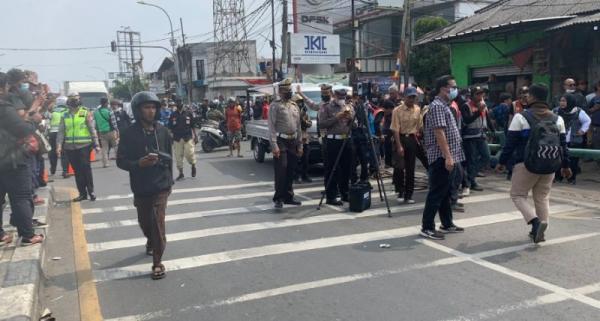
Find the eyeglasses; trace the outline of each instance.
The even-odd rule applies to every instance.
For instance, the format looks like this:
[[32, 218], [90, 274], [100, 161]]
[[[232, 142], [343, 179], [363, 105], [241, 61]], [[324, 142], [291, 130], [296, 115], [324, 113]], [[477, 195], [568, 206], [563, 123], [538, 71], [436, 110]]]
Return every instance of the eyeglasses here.
[[574, 87], [577, 85], [573, 83], [570, 84], [566, 84], [567, 87]]

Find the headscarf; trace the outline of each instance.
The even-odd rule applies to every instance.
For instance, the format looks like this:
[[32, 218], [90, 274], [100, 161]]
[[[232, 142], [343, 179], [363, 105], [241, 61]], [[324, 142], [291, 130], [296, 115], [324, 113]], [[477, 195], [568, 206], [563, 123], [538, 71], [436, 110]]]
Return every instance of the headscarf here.
[[576, 106], [576, 99], [574, 95], [569, 93], [562, 95], [566, 100], [567, 104], [568, 105], [564, 108], [558, 108], [558, 115], [562, 117], [565, 123], [566, 124], [570, 124], [573, 118], [577, 116], [577, 114], [576, 113], [572, 113], [573, 110]]

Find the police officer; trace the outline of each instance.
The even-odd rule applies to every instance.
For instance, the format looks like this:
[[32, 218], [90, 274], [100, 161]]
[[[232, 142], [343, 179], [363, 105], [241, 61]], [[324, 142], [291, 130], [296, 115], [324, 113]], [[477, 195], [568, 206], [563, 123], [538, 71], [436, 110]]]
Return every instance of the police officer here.
[[283, 204], [298, 205], [302, 203], [294, 198], [293, 185], [293, 180], [298, 159], [303, 153], [300, 112], [298, 106], [291, 100], [292, 96], [291, 79], [285, 79], [279, 83], [279, 93], [280, 99], [273, 102], [270, 106], [268, 120], [271, 144], [274, 160], [275, 182], [275, 193], [273, 199], [275, 209], [281, 209]]
[[[50, 170], [50, 174], [54, 175], [56, 171], [59, 155], [57, 152], [57, 138], [61, 120], [67, 109], [66, 102], [67, 104], [67, 97], [61, 96], [56, 99], [56, 104], [53, 108], [51, 113], [50, 120], [49, 138], [51, 147], [52, 148], [49, 154], [49, 158], [51, 166]], [[60, 157], [61, 164], [62, 170], [62, 176], [67, 179], [68, 176], [68, 163], [65, 152]]]
[[[348, 194], [352, 160], [351, 142], [349, 142], [352, 123], [354, 116], [354, 111], [352, 107], [346, 104], [346, 89], [339, 89], [335, 91], [335, 100], [331, 101], [331, 98], [326, 95], [332, 92], [322, 87], [322, 96], [324, 103], [321, 107], [319, 113], [319, 126], [321, 130], [325, 132], [325, 180], [327, 204], [338, 206], [342, 206], [344, 201], [348, 202]], [[335, 169], [334, 166], [338, 155], [340, 155], [340, 160]], [[331, 184], [327, 184], [332, 173], [335, 175], [331, 180]], [[341, 201], [337, 199], [338, 192], [341, 197]]]
[[[92, 113], [85, 107], [81, 105], [78, 93], [74, 92], [68, 95], [67, 103], [69, 110], [64, 115], [61, 120], [57, 137], [57, 152], [60, 156], [63, 148], [75, 172], [76, 184], [80, 195], [72, 201], [79, 202], [88, 198], [92, 201], [96, 201], [96, 196], [94, 192], [94, 188], [92, 172], [90, 161], [90, 154], [93, 148], [100, 152], [99, 144]], [[61, 142], [65, 142], [61, 148]]]
[[308, 114], [306, 105], [304, 103], [304, 99], [301, 95], [297, 94], [291, 99], [299, 106], [301, 122], [302, 138], [303, 150], [304, 152], [298, 163], [295, 180], [295, 183], [299, 184], [302, 181], [309, 183], [313, 181], [308, 175], [309, 159], [309, 155], [308, 140], [309, 136], [307, 131], [312, 125], [312, 121]]
[[173, 138], [173, 150], [179, 174], [176, 180], [181, 180], [184, 178], [183, 169], [183, 159], [185, 158], [191, 166], [191, 176], [196, 177], [196, 164], [195, 145], [199, 142], [194, 127], [194, 115], [188, 108], [184, 108], [181, 103], [172, 107], [174, 109], [168, 121], [168, 127], [171, 131]]

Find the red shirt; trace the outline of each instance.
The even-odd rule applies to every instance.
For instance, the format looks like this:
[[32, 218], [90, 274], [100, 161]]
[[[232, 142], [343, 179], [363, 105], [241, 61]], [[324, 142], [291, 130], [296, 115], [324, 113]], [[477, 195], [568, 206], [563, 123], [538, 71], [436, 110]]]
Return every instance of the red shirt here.
[[225, 113], [226, 122], [228, 131], [231, 132], [235, 132], [240, 130], [242, 126], [241, 121], [242, 108], [238, 105], [236, 105], [232, 107], [227, 107]]
[[267, 120], [268, 118], [269, 106], [270, 108], [269, 104], [265, 103], [264, 103], [262, 107], [262, 119]]

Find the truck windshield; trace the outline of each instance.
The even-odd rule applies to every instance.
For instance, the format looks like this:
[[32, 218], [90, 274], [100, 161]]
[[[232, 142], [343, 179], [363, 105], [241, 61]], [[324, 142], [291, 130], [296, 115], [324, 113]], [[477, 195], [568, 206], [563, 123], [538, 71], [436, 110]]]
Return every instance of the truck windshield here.
[[103, 98], [107, 98], [107, 94], [105, 93], [80, 93], [80, 96], [81, 104], [91, 110], [96, 109], [100, 104], [100, 99]]

